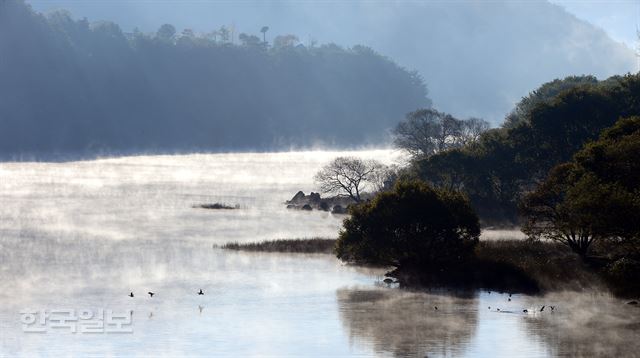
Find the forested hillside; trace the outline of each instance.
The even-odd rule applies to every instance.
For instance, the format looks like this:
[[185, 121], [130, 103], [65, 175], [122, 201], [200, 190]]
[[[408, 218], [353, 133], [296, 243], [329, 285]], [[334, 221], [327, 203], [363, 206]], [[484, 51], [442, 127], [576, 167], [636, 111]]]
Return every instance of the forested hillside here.
[[[171, 23], [181, 31], [184, 27], [207, 33], [223, 25], [235, 27], [235, 38], [244, 31], [262, 37], [258, 30], [265, 25], [270, 26], [266, 40], [271, 41], [277, 34], [296, 33], [305, 44], [316, 40], [322, 43], [334, 42], [343, 46], [363, 43], [408, 68], [417, 70], [424, 78], [429, 87], [429, 95], [438, 109], [460, 118], [477, 117], [487, 120], [495, 126], [522, 96], [550, 79], [573, 75], [592, 74], [600, 79], [637, 70], [633, 48], [610, 36], [615, 32], [635, 35], [635, 21], [628, 27], [617, 17], [610, 23], [618, 30], [611, 33], [562, 9], [565, 3], [583, 3], [583, 1], [535, 0], [520, 1], [506, 0], [476, 1], [389, 1], [353, 0], [345, 1], [255, 0], [229, 1], [117, 1], [27, 0], [36, 10], [49, 11], [64, 8], [76, 16], [117, 22], [126, 32], [138, 27], [145, 32], [155, 31], [162, 23]], [[637, 14], [637, 6], [630, 1], [616, 1], [614, 5], [605, 7], [600, 16], [612, 16], [615, 8], [631, 8]], [[586, 1], [584, 7], [591, 7], [595, 1]], [[621, 14], [621, 18], [628, 18], [630, 14]]]
[[59, 12], [45, 16], [35, 12], [23, 1], [2, 1], [0, 6], [0, 156], [71, 154], [88, 155], [107, 152], [284, 149], [322, 144], [342, 146], [379, 143], [403, 115], [414, 108], [430, 106], [425, 85], [420, 77], [366, 47], [343, 48], [332, 44], [309, 46], [302, 46], [293, 35], [271, 36], [273, 41], [265, 42], [261, 36], [239, 34], [240, 43], [232, 44], [223, 30], [203, 35], [164, 24], [155, 34], [125, 33], [115, 24], [107, 22], [91, 23], [85, 19], [74, 20], [68, 14]]
[[617, 76], [601, 81], [592, 76], [571, 77], [546, 83], [522, 99], [508, 116], [503, 126], [483, 132], [477, 140], [464, 146], [442, 151], [433, 155], [415, 157], [410, 169], [410, 173], [437, 186], [461, 190], [466, 193], [483, 221], [487, 224], [516, 224], [518, 220], [518, 206], [522, 197], [535, 188], [543, 181], [554, 166], [570, 161], [585, 144], [597, 139], [603, 130], [614, 125], [619, 119], [640, 115], [640, 75]]

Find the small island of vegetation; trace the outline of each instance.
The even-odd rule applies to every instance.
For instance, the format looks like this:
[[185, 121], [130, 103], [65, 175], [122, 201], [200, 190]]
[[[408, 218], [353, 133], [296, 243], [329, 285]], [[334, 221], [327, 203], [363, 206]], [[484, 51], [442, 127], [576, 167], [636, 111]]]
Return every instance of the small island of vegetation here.
[[223, 249], [240, 251], [261, 252], [305, 253], [322, 253], [329, 254], [333, 253], [336, 241], [335, 239], [323, 238], [307, 238], [303, 239], [280, 239], [260, 242], [244, 243], [228, 243], [219, 247]]
[[239, 204], [231, 205], [224, 203], [219, 203], [215, 203], [194, 205], [193, 208], [211, 209], [218, 210], [231, 210], [240, 209], [240, 205]]

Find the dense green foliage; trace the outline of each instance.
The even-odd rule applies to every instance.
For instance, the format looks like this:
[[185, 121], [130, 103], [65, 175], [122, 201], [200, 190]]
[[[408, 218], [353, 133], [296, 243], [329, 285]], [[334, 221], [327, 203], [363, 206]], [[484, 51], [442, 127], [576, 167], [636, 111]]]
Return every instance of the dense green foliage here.
[[[403, 266], [391, 273], [405, 283], [459, 285], [516, 290], [532, 291], [556, 288], [573, 279], [576, 286], [608, 284], [617, 295], [633, 295], [640, 291], [640, 169], [640, 75], [628, 75], [599, 82], [592, 77], [572, 77], [546, 84], [523, 100], [512, 113], [503, 127], [486, 131], [468, 144], [439, 151], [413, 151], [413, 163], [403, 176], [422, 178], [441, 190], [458, 190], [466, 193], [485, 223], [515, 222], [518, 217], [518, 203], [524, 219], [522, 229], [532, 240], [508, 243], [483, 243], [461, 261], [452, 260], [452, 264], [442, 264], [447, 269], [429, 270], [418, 264], [418, 270], [403, 270]], [[363, 234], [358, 223], [362, 222], [382, 233], [388, 227], [378, 223], [400, 221], [410, 213], [379, 210], [394, 217], [390, 219], [370, 215], [372, 222], [364, 221], [359, 215], [354, 222], [346, 221], [341, 239], [365, 244], [347, 246], [345, 257], [372, 257], [382, 263], [399, 250], [366, 238], [372, 237], [387, 244], [412, 242], [401, 229], [397, 238], [379, 238], [369, 233]], [[426, 138], [419, 126], [415, 126], [415, 138]], [[354, 217], [370, 209], [354, 210]], [[570, 266], [571, 274], [565, 277], [566, 264]]]
[[527, 219], [522, 230], [533, 238], [549, 238], [563, 243], [582, 256], [586, 256], [592, 243], [597, 240], [610, 240], [627, 246], [634, 251], [640, 252], [640, 192], [640, 163], [637, 158], [640, 151], [640, 117], [619, 120], [613, 127], [604, 131], [598, 140], [588, 144], [576, 154], [573, 161], [555, 167], [546, 179], [535, 190], [524, 197], [522, 209]]
[[598, 80], [593, 76], [571, 76], [563, 79], [556, 79], [550, 82], [545, 83], [522, 99], [506, 117], [503, 127], [512, 128], [524, 122], [528, 121], [529, 113], [538, 105], [544, 103], [549, 103], [558, 95], [563, 91], [582, 85], [590, 85], [597, 84]]
[[566, 162], [589, 141], [596, 139], [602, 130], [613, 125], [620, 118], [640, 114], [640, 75], [627, 75], [597, 82], [591, 77], [570, 77], [562, 81], [555, 81], [544, 85], [521, 102], [515, 111], [519, 119], [510, 121], [505, 126], [484, 132], [477, 141], [463, 147], [442, 152], [431, 156], [415, 158], [409, 174], [439, 186], [463, 190], [468, 196], [483, 222], [489, 224], [514, 223], [518, 221], [518, 203], [523, 195], [536, 187], [554, 166]]
[[125, 33], [115, 24], [106, 22], [90, 23], [85, 19], [75, 21], [67, 14], [58, 12], [45, 16], [36, 13], [21, 1], [0, 1], [0, 98], [0, 156], [22, 153], [82, 153], [99, 151], [257, 149], [289, 148], [293, 146], [309, 146], [320, 143], [340, 145], [378, 141], [409, 109], [430, 106], [422, 78], [366, 47], [356, 46], [346, 49], [335, 45], [303, 46], [292, 35], [272, 36], [274, 44], [262, 42], [262, 36], [241, 34], [239, 43], [233, 43], [226, 28], [207, 34], [194, 34], [192, 30], [177, 31], [172, 25], [163, 25], [155, 34]]
[[336, 245], [336, 252], [339, 258], [346, 261], [395, 266], [399, 268], [450, 267], [464, 264], [471, 255], [480, 234], [478, 219], [465, 196], [457, 192], [434, 188], [422, 182], [398, 182], [392, 191], [378, 193], [372, 201], [352, 207], [350, 211], [351, 217], [345, 220]]

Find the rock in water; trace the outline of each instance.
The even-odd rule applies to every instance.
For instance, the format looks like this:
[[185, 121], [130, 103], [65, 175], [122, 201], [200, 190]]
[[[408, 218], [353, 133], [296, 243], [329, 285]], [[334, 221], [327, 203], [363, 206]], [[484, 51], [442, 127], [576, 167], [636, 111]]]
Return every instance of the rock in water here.
[[296, 203], [304, 200], [306, 196], [303, 191], [298, 191], [292, 198], [289, 202], [292, 203]]
[[311, 192], [308, 199], [310, 203], [318, 203], [321, 201], [321, 197], [319, 193], [317, 193]]

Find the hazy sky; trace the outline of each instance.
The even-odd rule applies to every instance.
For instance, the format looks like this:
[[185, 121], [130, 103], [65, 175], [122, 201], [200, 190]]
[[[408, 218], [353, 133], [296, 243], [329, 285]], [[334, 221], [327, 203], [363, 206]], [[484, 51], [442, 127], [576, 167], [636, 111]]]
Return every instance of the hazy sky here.
[[640, 0], [550, 0], [550, 2], [563, 6], [568, 11], [576, 16], [602, 28], [614, 39], [618, 41], [625, 42], [629, 47], [633, 47], [637, 46], [637, 41], [636, 26], [640, 26]]

